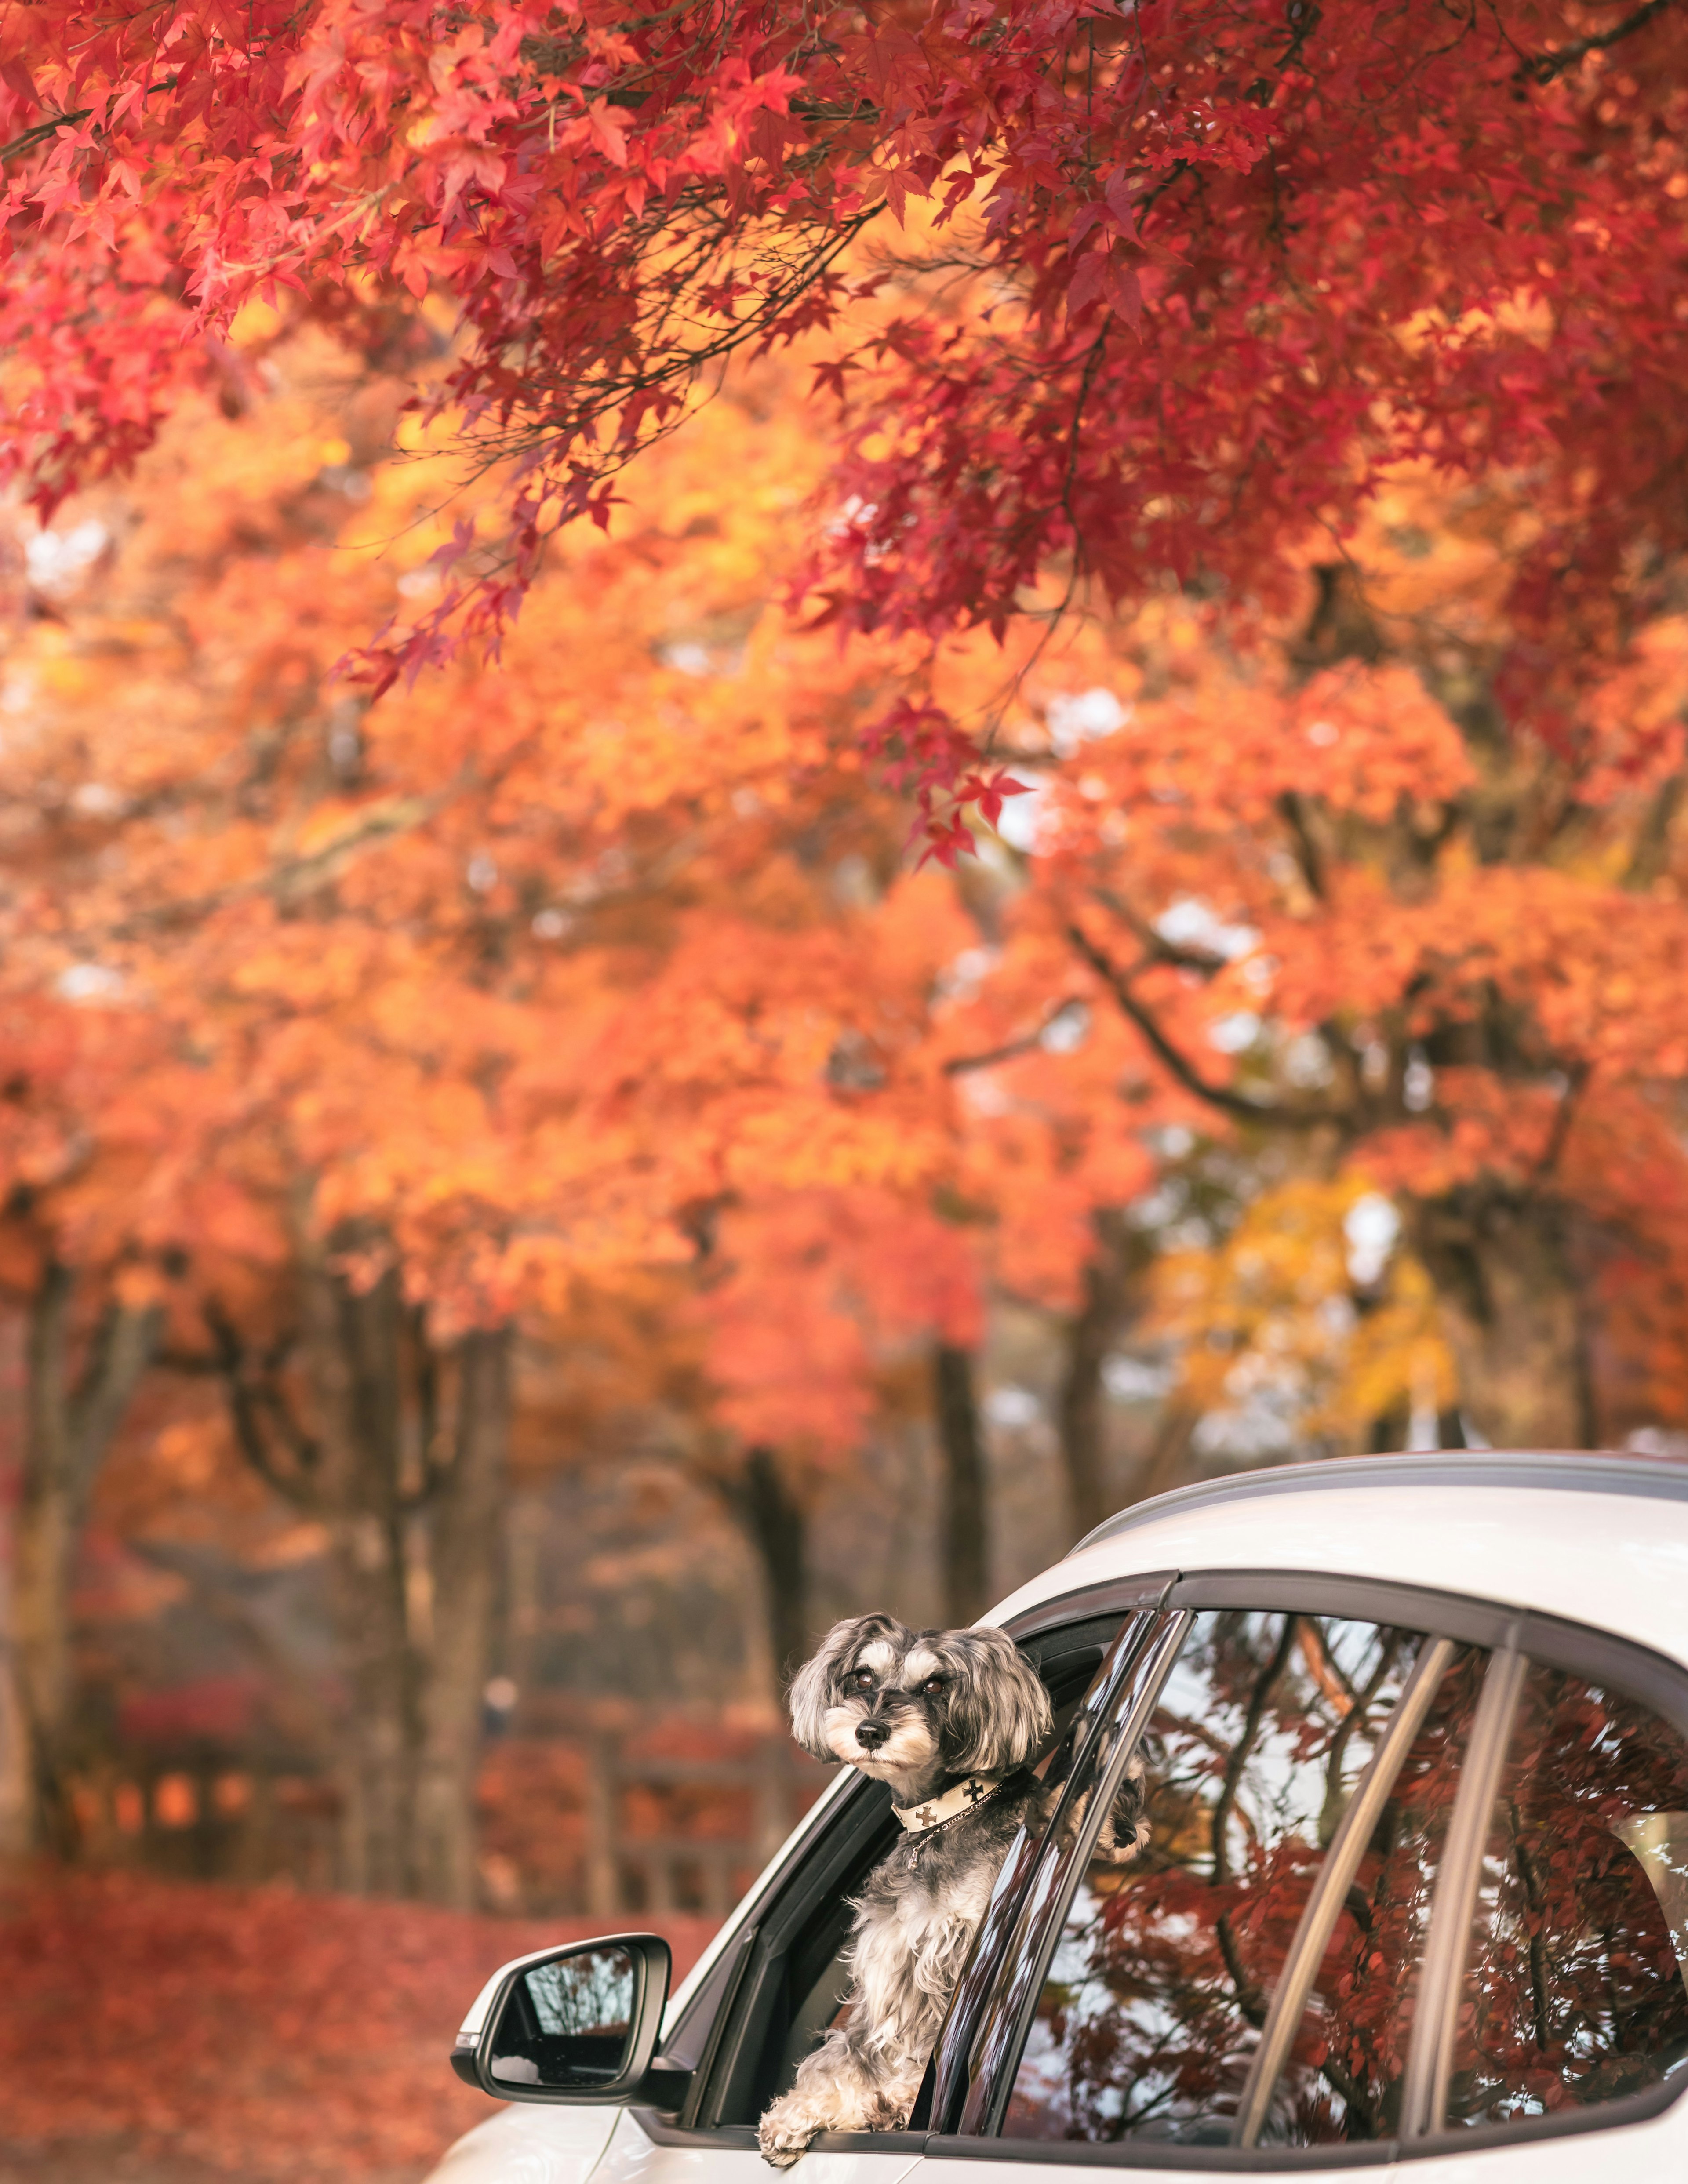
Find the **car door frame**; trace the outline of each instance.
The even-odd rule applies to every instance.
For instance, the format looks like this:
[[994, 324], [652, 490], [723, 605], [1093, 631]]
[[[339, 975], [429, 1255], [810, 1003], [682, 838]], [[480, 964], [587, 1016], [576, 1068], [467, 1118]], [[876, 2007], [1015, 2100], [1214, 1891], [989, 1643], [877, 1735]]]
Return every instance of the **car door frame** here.
[[[1221, 1607], [1357, 1618], [1484, 1647], [1490, 1654], [1485, 1683], [1505, 1660], [1540, 1661], [1640, 1700], [1688, 1739], [1688, 1666], [1609, 1632], [1546, 1613], [1389, 1580], [1273, 1568], [1179, 1571], [1162, 1596], [1167, 1615]], [[1688, 2070], [1641, 2093], [1548, 2116], [1501, 2124], [1423, 2130], [1412, 2137], [1329, 2148], [1175, 2147], [1129, 2141], [1103, 2144], [1003, 2138], [998, 2129], [964, 2131], [952, 2128], [955, 2099], [922, 2142], [928, 2157], [1238, 2173], [1364, 2167], [1513, 2148], [1526, 2150], [1549, 2140], [1648, 2122], [1676, 2106], [1688, 2089]], [[1067, 1906], [1064, 1890], [1045, 1904], [1015, 1985], [1025, 1998], [1011, 2038], [1000, 2043], [983, 2103], [985, 2114], [997, 2124], [1029, 2030], [1031, 2014]], [[1448, 1902], [1467, 1901], [1486, 1831], [1467, 1819], [1462, 1853], [1471, 1869], [1449, 1875]], [[1480, 1796], [1485, 1819], [1490, 1785], [1469, 1771], [1467, 1752], [1449, 1835], [1459, 1828], [1461, 1808]], [[974, 2047], [983, 2029], [978, 2020], [946, 2025], [939, 2042]], [[1062, 1597], [1103, 1610], [1111, 1588], [1106, 1581]], [[1440, 1880], [1425, 1953], [1429, 1957], [1444, 1900]], [[1688, 2154], [1688, 2109], [1683, 2109], [1674, 2137]], [[1446, 2013], [1457, 2009], [1461, 1989], [1455, 1982], [1442, 1997]], [[1415, 2042], [1442, 2037], [1440, 2025], [1415, 2030]]]
[[[850, 1769], [824, 1796], [754, 1887], [698, 1976], [660, 2045], [653, 2070], [688, 2075], [688, 2091], [677, 2113], [636, 2105], [632, 2117], [656, 2145], [745, 2148], [755, 2145], [755, 2125], [714, 2120], [739, 2092], [766, 2036], [767, 1992], [778, 1982], [790, 1942], [819, 1894], [850, 1868], [855, 1848], [882, 1829], [889, 1805], [889, 1791]], [[1178, 1573], [1164, 1570], [1076, 1590], [1018, 1613], [1002, 1626], [1044, 1672], [1094, 1656], [1099, 1669], [1131, 1618], [1157, 1607]], [[923, 2153], [931, 2135], [922, 2122], [905, 2132], [823, 2132], [812, 2143], [817, 2152]]]

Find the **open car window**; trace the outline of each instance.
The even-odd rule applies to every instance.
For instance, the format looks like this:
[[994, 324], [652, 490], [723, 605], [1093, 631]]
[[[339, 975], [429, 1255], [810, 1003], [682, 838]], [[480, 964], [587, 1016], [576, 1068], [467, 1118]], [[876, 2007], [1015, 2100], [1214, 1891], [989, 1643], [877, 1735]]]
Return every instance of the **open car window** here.
[[[849, 1981], [843, 1958], [859, 1889], [898, 1837], [887, 1786], [861, 1779], [847, 1789], [799, 1851], [673, 2029], [666, 2050], [692, 2067], [692, 2082], [682, 2109], [672, 2124], [656, 2127], [692, 2137], [746, 2137], [770, 2102], [789, 2087], [799, 2063], [836, 2020]], [[1123, 1627], [1132, 1623], [1131, 1594], [1154, 1598], [1171, 1580], [1165, 1576], [1126, 1590], [1126, 1598], [1100, 1613], [1049, 1618], [1019, 1637], [1050, 1692], [1056, 1732], [1039, 1764], [1045, 1774], [1070, 1766], [1072, 1748], [1086, 1734], [1085, 1702]]]

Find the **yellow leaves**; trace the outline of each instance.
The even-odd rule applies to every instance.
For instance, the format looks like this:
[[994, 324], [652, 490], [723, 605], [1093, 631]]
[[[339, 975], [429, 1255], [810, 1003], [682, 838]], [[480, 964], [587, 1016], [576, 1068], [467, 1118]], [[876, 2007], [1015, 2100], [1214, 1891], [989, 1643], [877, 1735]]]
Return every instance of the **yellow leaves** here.
[[1506, 596], [1515, 558], [1540, 532], [1540, 516], [1525, 486], [1496, 479], [1453, 493], [1430, 465], [1406, 465], [1390, 472], [1348, 549], [1368, 605], [1389, 630], [1432, 616], [1442, 635], [1482, 645], [1494, 642], [1501, 632]]
[[1453, 1368], [1437, 1323], [1434, 1291], [1421, 1263], [1399, 1242], [1379, 1267], [1360, 1264], [1355, 1209], [1381, 1206], [1368, 1178], [1349, 1174], [1336, 1179], [1297, 1178], [1267, 1191], [1249, 1206], [1234, 1232], [1217, 1249], [1174, 1253], [1156, 1269], [1153, 1329], [1178, 1350], [1183, 1401], [1206, 1415], [1255, 1410], [1290, 1432], [1295, 1453], [1366, 1446], [1376, 1422], [1390, 1418], [1397, 1432], [1410, 1411], [1433, 1415], [1454, 1400]]
[[231, 346], [238, 350], [262, 349], [276, 340], [284, 326], [282, 315], [275, 304], [253, 297], [242, 303], [230, 325], [226, 337]]

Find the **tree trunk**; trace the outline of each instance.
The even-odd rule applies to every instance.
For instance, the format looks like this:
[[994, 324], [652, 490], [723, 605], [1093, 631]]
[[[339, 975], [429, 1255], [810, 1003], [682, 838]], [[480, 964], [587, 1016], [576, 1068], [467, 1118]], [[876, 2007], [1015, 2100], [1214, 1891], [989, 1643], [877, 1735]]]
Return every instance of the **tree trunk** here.
[[729, 1508], [744, 1529], [762, 1568], [775, 1689], [780, 1693], [811, 1650], [812, 1640], [808, 1591], [805, 1515], [772, 1450], [760, 1446], [748, 1451], [742, 1472], [721, 1483]]
[[12, 1611], [17, 1696], [28, 1780], [31, 1840], [35, 1847], [68, 1858], [80, 1846], [70, 1786], [73, 1705], [70, 1603], [82, 1529], [97, 1474], [157, 1341], [161, 1316], [154, 1307], [136, 1310], [114, 1302], [102, 1317], [74, 1389], [69, 1376], [70, 1319], [75, 1281], [70, 1268], [50, 1262], [31, 1304], [26, 1348], [26, 1420], [20, 1495], [14, 1525]]
[[424, 1691], [424, 1740], [417, 1800], [415, 1858], [417, 1891], [426, 1900], [461, 1908], [472, 1908], [476, 1897], [474, 1797], [500, 1557], [510, 1407], [510, 1332], [507, 1328], [471, 1334], [459, 1345], [456, 1444], [450, 1470], [428, 1509], [432, 1585], [432, 1672]]
[[[301, 1277], [303, 1354], [312, 1415], [309, 1430], [297, 1418], [275, 1367], [253, 1365], [231, 1327], [214, 1322], [237, 1436], [259, 1474], [326, 1527], [337, 1668], [346, 1698], [337, 1736], [342, 1802], [340, 1885], [354, 1892], [414, 1897], [465, 1908], [476, 1897], [473, 1797], [499, 1558], [510, 1418], [510, 1329], [472, 1332], [445, 1357], [431, 1346], [422, 1315], [404, 1307], [398, 1270], [389, 1264], [372, 1283], [354, 1284], [341, 1262], [348, 1252], [380, 1249], [380, 1236], [345, 1230], [308, 1251]], [[441, 1424], [441, 1384], [454, 1389], [454, 1423]]]
[[1563, 1210], [1549, 1201], [1509, 1199], [1471, 1191], [1417, 1208], [1413, 1223], [1417, 1248], [1437, 1288], [1442, 1325], [1458, 1372], [1460, 1409], [1485, 1440], [1498, 1448], [1585, 1447], [1598, 1445], [1599, 1429], [1581, 1299], [1569, 1256]]
[[1129, 1284], [1120, 1239], [1111, 1221], [1102, 1216], [1097, 1222], [1098, 1252], [1084, 1270], [1084, 1305], [1070, 1324], [1066, 1365], [1059, 1400], [1059, 1434], [1072, 1540], [1082, 1539], [1110, 1513], [1104, 1444], [1106, 1412], [1102, 1369], [1125, 1316]]
[[989, 1605], [987, 1483], [978, 1427], [971, 1351], [941, 1341], [934, 1346], [933, 1360], [935, 1422], [942, 1463], [943, 1490], [939, 1523], [944, 1617], [950, 1628], [972, 1624]]
[[342, 1800], [341, 1885], [354, 1892], [400, 1896], [414, 1891], [410, 1840], [422, 1736], [420, 1677], [407, 1585], [401, 1376], [402, 1311], [397, 1271], [390, 1268], [361, 1292], [325, 1258], [309, 1269], [305, 1280], [305, 1353], [320, 1435], [319, 1509], [328, 1531], [331, 1601], [346, 1704], [340, 1760]]
[[1150, 1447], [1141, 1462], [1128, 1505], [1147, 1501], [1182, 1484], [1191, 1442], [1201, 1414], [1189, 1405], [1174, 1401], [1162, 1412]]

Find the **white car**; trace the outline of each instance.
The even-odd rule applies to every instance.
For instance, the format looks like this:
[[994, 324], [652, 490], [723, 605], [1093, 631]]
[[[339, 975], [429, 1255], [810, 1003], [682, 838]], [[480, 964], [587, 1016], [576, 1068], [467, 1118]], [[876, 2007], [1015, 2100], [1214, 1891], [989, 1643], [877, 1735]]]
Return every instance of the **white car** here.
[[[1057, 1734], [1042, 1767], [1060, 1793], [1048, 1825], [1011, 1849], [908, 2130], [823, 2135], [798, 2164], [797, 2184], [1077, 2184], [1100, 2165], [1218, 2180], [1240, 2171], [1406, 2168], [1414, 2184], [1681, 2184], [1688, 2176], [1688, 1467], [1622, 1456], [1486, 1454], [1364, 1458], [1251, 1474], [1173, 1493], [1118, 1515], [994, 1612], [1050, 1686]], [[438, 2184], [770, 2184], [754, 2125], [840, 2007], [850, 1899], [894, 1836], [887, 1788], [846, 1769], [809, 1814], [666, 2007], [667, 1948], [653, 1936], [621, 1936], [524, 1958], [489, 1981], [460, 2033], [454, 2066], [507, 2105], [459, 2142], [433, 2174]], [[1131, 1864], [1089, 1857], [1088, 1847], [1134, 1752], [1145, 1767], [1149, 1840]]]

